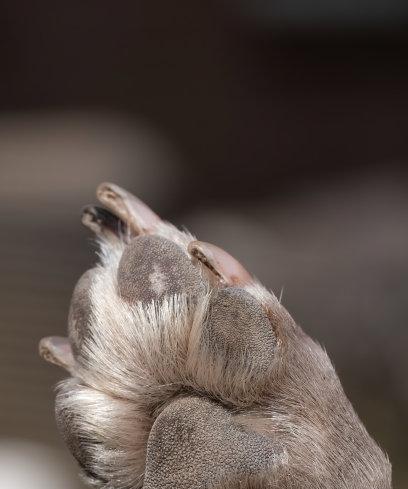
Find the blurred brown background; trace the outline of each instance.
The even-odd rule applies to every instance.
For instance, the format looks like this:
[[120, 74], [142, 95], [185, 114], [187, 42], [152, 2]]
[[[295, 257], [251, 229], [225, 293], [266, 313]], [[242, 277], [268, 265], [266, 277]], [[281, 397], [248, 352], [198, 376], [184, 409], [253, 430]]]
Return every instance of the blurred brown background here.
[[58, 436], [53, 417], [53, 387], [64, 373], [41, 362], [37, 355], [37, 340], [48, 334], [64, 334], [69, 298], [76, 279], [96, 260], [90, 235], [79, 224], [80, 207], [94, 200], [94, 190], [99, 181], [112, 180], [138, 194], [161, 215], [230, 250], [269, 287], [279, 294], [283, 288], [283, 301], [304, 329], [327, 348], [348, 394], [370, 432], [385, 449], [393, 462], [395, 488], [407, 488], [408, 382], [408, 169], [408, 3], [401, 0], [318, 0], [132, 1], [15, 2], [0, 0], [0, 233], [0, 486], [15, 489], [79, 489], [76, 468]]

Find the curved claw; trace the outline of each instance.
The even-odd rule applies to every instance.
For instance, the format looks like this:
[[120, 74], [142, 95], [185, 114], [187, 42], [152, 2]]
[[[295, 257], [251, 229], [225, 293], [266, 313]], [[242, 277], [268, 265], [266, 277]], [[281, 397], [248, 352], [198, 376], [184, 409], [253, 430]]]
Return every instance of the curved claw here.
[[97, 189], [97, 196], [100, 202], [104, 205], [115, 215], [128, 225], [130, 230], [136, 235], [143, 234], [148, 234], [153, 231], [156, 226], [161, 220], [149, 207], [136, 197], [120, 187], [114, 184], [105, 182], [99, 185]]
[[126, 226], [123, 221], [106, 209], [96, 206], [88, 205], [83, 208], [81, 222], [98, 236], [104, 237], [110, 239], [113, 237], [117, 237], [126, 235]]
[[241, 286], [253, 282], [253, 278], [241, 264], [237, 260], [224, 250], [212, 244], [199, 241], [193, 241], [188, 245], [188, 250], [191, 255], [196, 258], [214, 274], [215, 274], [222, 283], [232, 286]]
[[39, 353], [42, 358], [48, 362], [62, 367], [71, 373], [73, 370], [75, 361], [74, 358], [69, 340], [66, 337], [52, 336], [41, 339], [39, 345]]

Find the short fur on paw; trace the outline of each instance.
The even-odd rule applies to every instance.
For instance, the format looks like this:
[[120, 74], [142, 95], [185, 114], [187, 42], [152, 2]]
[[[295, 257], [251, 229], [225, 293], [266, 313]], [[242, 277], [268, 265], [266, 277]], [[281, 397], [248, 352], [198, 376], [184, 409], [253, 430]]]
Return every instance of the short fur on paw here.
[[230, 255], [216, 246], [195, 240], [192, 236], [163, 221], [141, 201], [116, 185], [106, 183], [98, 186], [97, 195], [104, 207], [90, 206], [84, 208], [82, 222], [97, 235], [100, 249], [100, 262], [80, 278], [73, 293], [68, 320], [68, 338], [49, 337], [40, 341], [40, 353], [47, 360], [65, 368], [72, 376], [59, 384], [56, 402], [56, 415], [59, 428], [88, 482], [95, 487], [115, 489], [158, 488], [333, 488], [386, 489], [391, 487], [391, 468], [386, 456], [370, 437], [347, 399], [327, 354], [301, 330], [275, 296], [260, 284]]

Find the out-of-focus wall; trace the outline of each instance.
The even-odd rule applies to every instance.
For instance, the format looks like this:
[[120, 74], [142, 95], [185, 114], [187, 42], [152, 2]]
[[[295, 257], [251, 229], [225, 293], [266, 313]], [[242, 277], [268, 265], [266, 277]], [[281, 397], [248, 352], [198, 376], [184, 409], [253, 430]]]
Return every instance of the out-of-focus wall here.
[[[271, 10], [265, 2], [149, 2], [140, 0], [115, 6], [110, 2], [29, 3], [0, 2], [0, 56], [3, 62], [0, 83], [0, 311], [0, 460], [0, 485], [20, 489], [29, 480], [41, 487], [79, 488], [75, 466], [58, 436], [53, 416], [53, 387], [65, 374], [39, 360], [36, 345], [42, 336], [65, 333], [68, 303], [76, 279], [97, 260], [92, 239], [79, 223], [80, 208], [93, 200], [96, 184], [108, 179], [132, 190], [164, 217], [188, 228], [202, 239], [224, 246], [279, 295], [303, 328], [326, 347], [360, 416], [393, 461], [396, 489], [408, 485], [406, 457], [408, 390], [407, 377], [408, 259], [408, 146], [407, 37], [402, 29], [407, 19], [406, 5], [395, 1], [382, 16], [380, 1], [375, 2], [375, 12], [365, 3], [356, 18], [350, 2], [342, 15], [331, 9], [316, 17], [317, 2], [304, 16], [301, 8]], [[26, 468], [14, 483], [11, 468], [17, 465]]]

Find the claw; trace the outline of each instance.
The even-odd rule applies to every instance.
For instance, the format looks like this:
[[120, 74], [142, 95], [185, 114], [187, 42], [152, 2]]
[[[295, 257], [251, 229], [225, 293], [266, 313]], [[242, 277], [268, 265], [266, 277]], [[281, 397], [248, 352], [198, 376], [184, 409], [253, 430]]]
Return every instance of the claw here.
[[239, 262], [224, 250], [212, 244], [199, 241], [193, 241], [188, 245], [188, 250], [191, 255], [196, 258], [214, 274], [215, 274], [222, 283], [226, 285], [234, 286], [247, 284], [253, 282], [253, 278]]
[[62, 367], [72, 373], [75, 362], [70, 344], [67, 337], [52, 336], [41, 339], [39, 345], [39, 352], [41, 357], [48, 362]]
[[123, 221], [109, 211], [100, 207], [90, 205], [83, 208], [82, 213], [82, 223], [91, 230], [98, 236], [104, 237], [110, 239], [114, 237], [122, 236], [126, 235], [126, 226]]
[[101, 183], [97, 190], [97, 196], [100, 202], [104, 205], [118, 217], [129, 226], [130, 230], [136, 235], [143, 234], [148, 234], [152, 232], [157, 224], [162, 220], [145, 204], [140, 200], [122, 188], [112, 183]]

